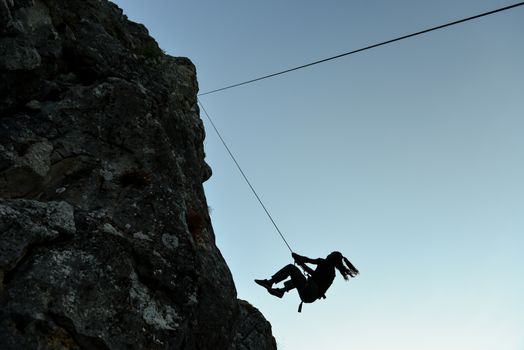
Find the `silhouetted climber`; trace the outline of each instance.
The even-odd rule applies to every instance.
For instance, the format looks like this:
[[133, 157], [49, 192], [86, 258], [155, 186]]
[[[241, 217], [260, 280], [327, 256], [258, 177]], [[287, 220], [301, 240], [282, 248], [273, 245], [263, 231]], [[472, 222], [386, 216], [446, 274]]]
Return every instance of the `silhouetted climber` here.
[[[310, 277], [306, 278], [299, 269], [295, 265], [289, 264], [277, 272], [269, 279], [260, 280], [256, 279], [255, 282], [267, 289], [269, 293], [277, 297], [282, 298], [284, 293], [296, 288], [302, 301], [298, 311], [301, 312], [302, 302], [311, 303], [320, 298], [326, 298], [325, 293], [334, 281], [335, 275], [335, 267], [339, 271], [344, 279], [347, 280], [351, 277], [355, 277], [359, 272], [352, 264], [352, 263], [339, 252], [336, 251], [329, 254], [325, 259], [321, 258], [313, 259], [293, 253], [292, 256], [296, 264], [302, 267]], [[284, 288], [272, 288], [273, 284], [281, 282], [288, 278], [291, 278], [284, 282]], [[311, 269], [307, 264], [317, 264], [316, 270]]]

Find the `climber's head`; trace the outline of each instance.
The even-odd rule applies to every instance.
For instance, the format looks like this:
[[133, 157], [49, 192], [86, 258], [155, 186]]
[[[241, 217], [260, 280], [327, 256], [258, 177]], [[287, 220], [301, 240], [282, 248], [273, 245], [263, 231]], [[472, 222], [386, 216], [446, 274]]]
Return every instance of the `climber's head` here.
[[327, 256], [326, 260], [332, 264], [335, 265], [342, 262], [343, 256], [340, 252], [336, 251], [334, 251]]
[[350, 277], [354, 277], [360, 272], [352, 265], [353, 264], [338, 251], [334, 251], [327, 256], [326, 260], [330, 263], [335, 267], [336, 267], [346, 281]]

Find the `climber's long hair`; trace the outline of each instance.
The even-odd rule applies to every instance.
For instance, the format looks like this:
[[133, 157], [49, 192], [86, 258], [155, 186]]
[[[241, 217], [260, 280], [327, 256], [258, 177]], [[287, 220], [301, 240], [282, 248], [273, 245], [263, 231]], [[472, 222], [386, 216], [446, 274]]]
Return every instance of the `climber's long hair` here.
[[347, 280], [351, 277], [355, 277], [359, 272], [357, 268], [355, 268], [351, 262], [339, 252], [336, 251], [329, 254], [326, 259], [333, 264], [335, 268], [339, 271], [344, 279]]

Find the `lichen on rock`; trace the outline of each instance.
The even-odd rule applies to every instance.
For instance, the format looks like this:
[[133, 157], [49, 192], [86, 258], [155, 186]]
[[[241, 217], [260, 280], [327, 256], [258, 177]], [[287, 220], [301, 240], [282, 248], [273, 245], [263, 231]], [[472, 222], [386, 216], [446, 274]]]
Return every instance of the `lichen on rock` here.
[[276, 349], [270, 325], [254, 307], [238, 299], [231, 274], [216, 244], [202, 184], [212, 173], [204, 158], [203, 142], [205, 134], [196, 99], [198, 89], [195, 66], [187, 59], [165, 55], [143, 26], [129, 21], [117, 6], [107, 0], [0, 0], [0, 349]]

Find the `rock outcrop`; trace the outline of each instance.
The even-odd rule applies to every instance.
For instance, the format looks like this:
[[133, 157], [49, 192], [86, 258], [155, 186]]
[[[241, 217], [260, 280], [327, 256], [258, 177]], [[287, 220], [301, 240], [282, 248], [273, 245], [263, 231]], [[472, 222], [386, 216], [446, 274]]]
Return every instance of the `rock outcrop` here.
[[143, 26], [129, 21], [117, 6], [106, 0], [0, 0], [0, 345], [0, 349], [276, 349], [270, 325], [254, 307], [238, 299], [230, 272], [216, 245], [202, 185], [212, 174], [204, 159], [203, 140], [205, 135], [196, 100], [197, 86], [195, 69], [189, 59], [166, 56]]

